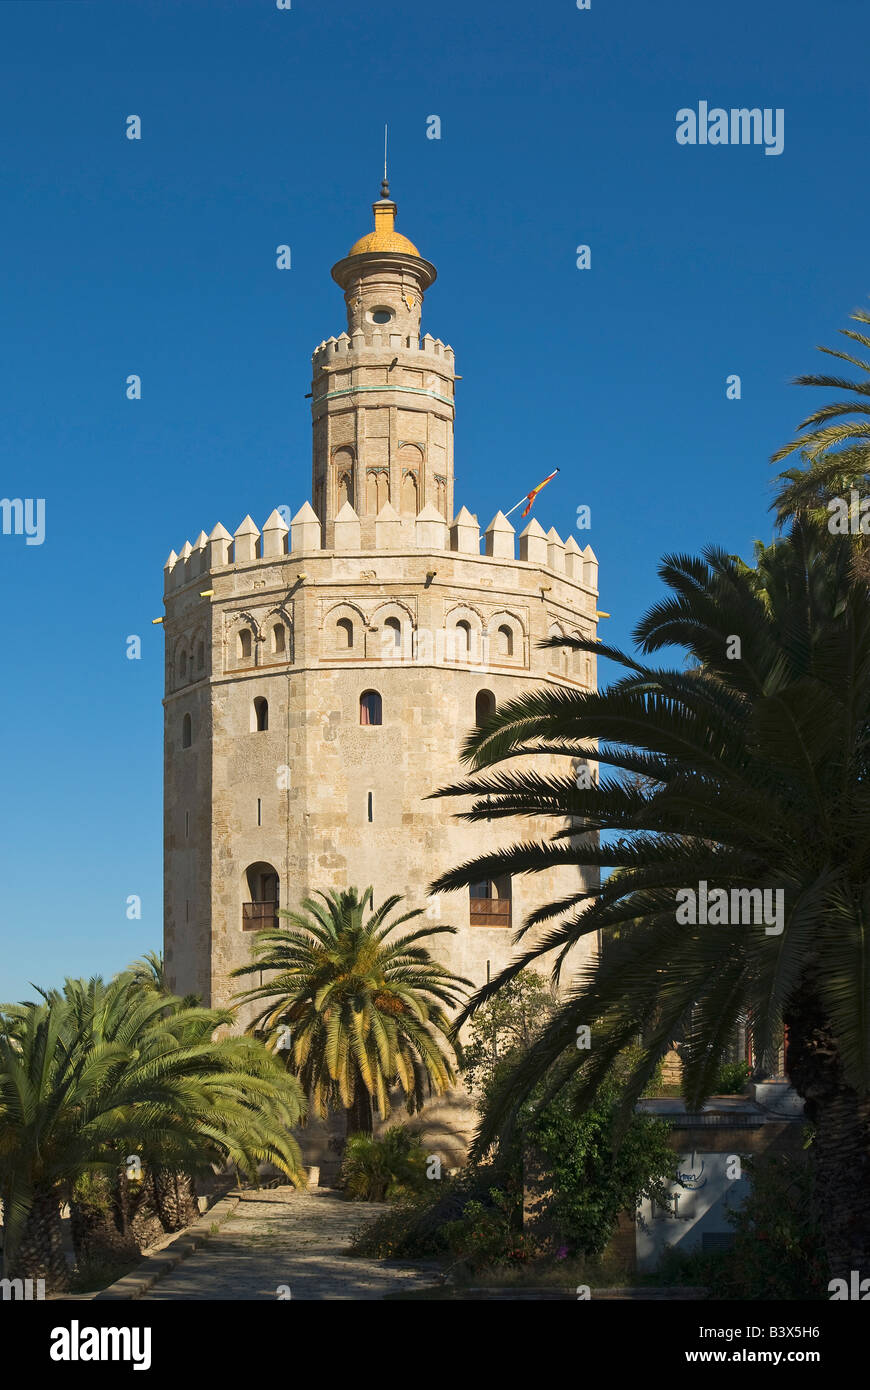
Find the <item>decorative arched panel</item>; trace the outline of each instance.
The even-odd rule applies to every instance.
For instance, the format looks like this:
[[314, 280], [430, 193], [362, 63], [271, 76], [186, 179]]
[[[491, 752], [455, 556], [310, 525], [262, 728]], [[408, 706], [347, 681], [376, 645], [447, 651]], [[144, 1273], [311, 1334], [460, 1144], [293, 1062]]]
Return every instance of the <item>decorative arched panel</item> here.
[[335, 604], [324, 616], [323, 625], [323, 656], [335, 655], [358, 656], [364, 655], [365, 640], [364, 635], [366, 623], [362, 611], [354, 605], [346, 602]]
[[241, 613], [234, 618], [227, 630], [226, 639], [226, 648], [227, 670], [248, 669], [259, 664], [261, 643], [259, 639], [260, 631], [258, 621], [249, 613]]
[[[552, 648], [547, 650], [549, 670], [559, 675], [566, 675], [568, 671], [568, 651], [564, 648]], [[560, 638], [566, 635], [564, 627], [556, 622], [551, 622], [548, 631], [548, 636]]]
[[366, 509], [369, 514], [377, 514], [386, 503], [390, 502], [390, 492], [389, 471], [385, 466], [368, 469], [366, 477]]
[[284, 664], [293, 661], [293, 632], [291, 618], [283, 609], [279, 608], [269, 613], [264, 620], [263, 629], [265, 640], [262, 645], [262, 660], [271, 664]]
[[333, 454], [333, 471], [336, 482], [336, 514], [346, 502], [355, 508], [354, 480], [354, 451], [346, 446], [335, 450]]
[[448, 611], [445, 620], [444, 645], [444, 660], [469, 665], [478, 665], [485, 664], [487, 660], [487, 643], [484, 637], [484, 623], [481, 613], [471, 605], [460, 604]]
[[179, 638], [176, 643], [173, 654], [171, 672], [172, 688], [177, 689], [188, 683], [190, 676], [190, 659], [189, 640], [186, 635]]
[[515, 613], [505, 610], [493, 614], [488, 621], [490, 660], [496, 664], [509, 664], [524, 665], [526, 661], [526, 632], [524, 624]]

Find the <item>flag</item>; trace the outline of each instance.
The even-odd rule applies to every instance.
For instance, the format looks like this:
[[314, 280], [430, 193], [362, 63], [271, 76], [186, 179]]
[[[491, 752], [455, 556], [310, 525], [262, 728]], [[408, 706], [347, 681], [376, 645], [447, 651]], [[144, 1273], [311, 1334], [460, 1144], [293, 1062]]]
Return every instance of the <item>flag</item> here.
[[544, 487], [560, 470], [557, 468], [527, 495], [527, 505], [521, 515], [524, 518], [529, 512], [537, 495]]

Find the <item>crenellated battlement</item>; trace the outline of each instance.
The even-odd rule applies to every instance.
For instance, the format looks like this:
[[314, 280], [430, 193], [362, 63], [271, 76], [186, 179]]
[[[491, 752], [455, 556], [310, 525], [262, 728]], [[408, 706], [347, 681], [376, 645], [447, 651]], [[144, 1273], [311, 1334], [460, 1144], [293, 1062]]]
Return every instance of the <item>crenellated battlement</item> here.
[[564, 580], [598, 594], [598, 560], [589, 544], [582, 551], [572, 535], [564, 542], [553, 527], [547, 534], [534, 518], [519, 535], [500, 510], [483, 533], [477, 518], [463, 506], [450, 526], [430, 503], [423, 507], [414, 519], [401, 517], [388, 502], [375, 517], [374, 545], [361, 546], [361, 520], [351, 505], [346, 502], [335, 518], [333, 546], [328, 550], [323, 548], [321, 522], [307, 500], [287, 524], [283, 513], [275, 508], [260, 529], [247, 515], [232, 534], [219, 522], [207, 536], [203, 530], [193, 545], [187, 540], [178, 554], [172, 549], [164, 567], [164, 593], [176, 592], [213, 571], [269, 564], [288, 556], [384, 552], [419, 551], [436, 556], [440, 552], [530, 566], [551, 571]]
[[359, 330], [350, 335], [346, 332], [325, 339], [316, 347], [312, 355], [312, 364], [315, 371], [322, 369], [323, 365], [338, 359], [343, 359], [369, 351], [382, 352], [386, 349], [394, 349], [415, 354], [415, 360], [424, 357], [435, 358], [452, 373], [455, 366], [454, 349], [429, 333], [418, 339], [395, 332], [382, 331], [376, 327], [368, 331]]

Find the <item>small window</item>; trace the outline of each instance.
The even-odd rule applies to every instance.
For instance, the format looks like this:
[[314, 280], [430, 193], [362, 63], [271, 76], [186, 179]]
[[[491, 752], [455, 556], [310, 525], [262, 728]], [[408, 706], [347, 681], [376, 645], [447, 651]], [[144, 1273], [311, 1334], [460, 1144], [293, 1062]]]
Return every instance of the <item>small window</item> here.
[[268, 713], [268, 701], [262, 697], [258, 697], [253, 700], [252, 719], [252, 731], [262, 732], [267, 731], [269, 726]]
[[250, 660], [252, 652], [252, 632], [248, 629], [242, 629], [239, 634], [239, 660]]
[[470, 625], [466, 620], [461, 620], [456, 625], [455, 657], [458, 661], [468, 657], [470, 651], [471, 631]]
[[495, 695], [490, 690], [482, 690], [478, 692], [475, 701], [475, 722], [477, 726], [482, 726], [491, 715], [495, 713], [496, 705]]
[[367, 726], [382, 725], [382, 696], [375, 690], [364, 691], [360, 698], [360, 724]]
[[182, 727], [182, 747], [187, 748], [191, 746], [192, 742], [192, 718], [190, 713], [186, 713], [183, 718]]
[[373, 794], [370, 790], [367, 795], [367, 818], [369, 823], [373, 823]]
[[502, 625], [497, 630], [497, 655], [510, 657], [513, 655], [514, 645], [513, 631], [506, 625]]
[[276, 624], [273, 629], [273, 640], [272, 649], [275, 654], [284, 654], [286, 651], [286, 632], [283, 624]]
[[385, 631], [393, 633], [393, 645], [397, 650], [401, 648], [402, 641], [401, 626], [399, 619], [395, 617], [389, 617], [385, 620], [384, 627]]
[[471, 885], [469, 889], [470, 905], [470, 922], [472, 926], [510, 928], [512, 899], [510, 876], [501, 876], [494, 879], [487, 879]]
[[348, 650], [352, 649], [354, 643], [353, 638], [353, 625], [350, 619], [346, 618], [340, 618], [336, 625], [336, 646], [341, 650]]
[[371, 316], [374, 323], [380, 325], [388, 323], [392, 320], [393, 316], [392, 312], [388, 309], [380, 308], [373, 311]]
[[279, 925], [278, 913], [280, 905], [280, 887], [278, 875], [270, 863], [258, 863], [250, 866], [245, 873], [245, 883], [247, 887], [247, 901], [243, 901], [242, 928], [247, 931], [275, 928]]

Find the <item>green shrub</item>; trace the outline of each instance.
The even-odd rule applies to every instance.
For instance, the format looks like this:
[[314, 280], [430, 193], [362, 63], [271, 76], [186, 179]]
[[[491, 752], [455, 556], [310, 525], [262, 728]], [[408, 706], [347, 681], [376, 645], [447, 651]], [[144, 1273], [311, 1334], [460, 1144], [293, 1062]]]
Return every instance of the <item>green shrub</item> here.
[[[675, 1166], [665, 1124], [651, 1117], [633, 1113], [621, 1129], [617, 1117], [625, 1077], [639, 1050], [629, 1047], [615, 1062], [612, 1073], [591, 1102], [579, 1113], [576, 1098], [582, 1076], [573, 1077], [542, 1110], [538, 1107], [543, 1094], [566, 1059], [562, 1059], [521, 1110], [510, 1139], [500, 1139], [497, 1185], [507, 1191], [521, 1188], [524, 1153], [533, 1150], [542, 1161], [551, 1193], [542, 1216], [549, 1237], [556, 1236], [566, 1255], [598, 1258], [615, 1232], [621, 1212], [633, 1215], [644, 1196], [666, 1208], [668, 1183]], [[477, 1107], [485, 1119], [493, 1095], [532, 1043], [552, 1013], [553, 999], [546, 982], [532, 971], [522, 971], [476, 1011], [471, 1020], [463, 1059], [463, 1078], [475, 1096]], [[654, 1092], [661, 1085], [661, 1063], [650, 1077], [647, 1092]], [[522, 1227], [521, 1202], [515, 1209], [516, 1230]]]
[[362, 1133], [350, 1136], [345, 1147], [340, 1183], [349, 1200], [378, 1202], [394, 1199], [423, 1190], [426, 1184], [426, 1155], [418, 1133], [399, 1124], [388, 1129], [380, 1139]]
[[617, 1113], [620, 1096], [618, 1072], [602, 1087], [593, 1102], [579, 1112], [574, 1097], [575, 1086], [570, 1084], [536, 1116], [531, 1117], [526, 1129], [527, 1140], [543, 1156], [551, 1192], [543, 1218], [569, 1256], [600, 1257], [616, 1230], [621, 1212], [633, 1215], [644, 1196], [667, 1208], [669, 1184], [674, 1172], [675, 1156], [668, 1141], [668, 1127], [659, 1119], [634, 1113], [622, 1131], [618, 1130]]
[[750, 1066], [744, 1061], [729, 1063], [723, 1063], [719, 1070], [716, 1080], [714, 1090], [715, 1094], [726, 1095], [739, 1094], [743, 1091], [750, 1074]]
[[528, 1239], [518, 1227], [517, 1216], [511, 1196], [499, 1188], [494, 1188], [489, 1191], [489, 1203], [473, 1199], [467, 1203], [460, 1219], [444, 1226], [443, 1236], [450, 1254], [473, 1272], [488, 1267], [525, 1261], [531, 1252]]
[[[619, 1060], [593, 1103], [579, 1114], [576, 1103], [577, 1081], [572, 1081], [540, 1111], [535, 1110], [535, 1099], [522, 1110], [511, 1139], [502, 1142], [494, 1161], [468, 1164], [457, 1177], [425, 1185], [432, 1193], [406, 1203], [357, 1232], [355, 1252], [371, 1257], [448, 1258], [472, 1270], [524, 1261], [556, 1237], [562, 1259], [579, 1254], [592, 1260], [600, 1256], [615, 1231], [622, 1211], [633, 1215], [642, 1197], [649, 1197], [664, 1207], [675, 1160], [663, 1122], [634, 1113], [620, 1131], [617, 1115], [627, 1057]], [[520, 977], [474, 1016], [465, 1053], [465, 1080], [474, 1084], [478, 1106], [484, 1114], [493, 1086], [534, 1036], [536, 1018], [545, 1013], [551, 998], [536, 976]], [[550, 1194], [541, 1228], [523, 1233], [523, 1156], [531, 1148], [542, 1159]]]
[[490, 1164], [468, 1164], [458, 1175], [426, 1183], [426, 1190], [410, 1195], [397, 1202], [393, 1208], [361, 1227], [353, 1237], [352, 1248], [355, 1253], [371, 1258], [440, 1258], [452, 1256], [454, 1249], [451, 1241], [463, 1242], [462, 1225], [467, 1207], [474, 1202], [486, 1208], [494, 1204], [493, 1191], [502, 1191], [495, 1186], [496, 1176]]
[[373, 1220], [368, 1220], [355, 1231], [352, 1237], [350, 1248], [354, 1254], [370, 1259], [413, 1259], [442, 1254], [441, 1249], [432, 1249], [431, 1242], [422, 1237], [419, 1228], [420, 1220], [431, 1205], [430, 1199], [422, 1197], [416, 1198], [407, 1198], [397, 1202], [388, 1210]]

